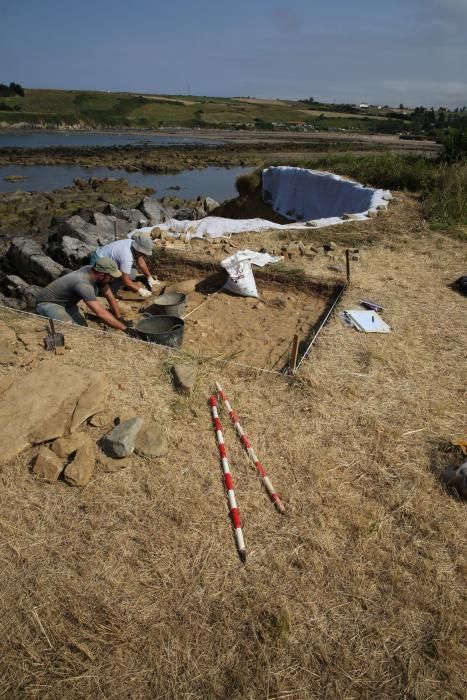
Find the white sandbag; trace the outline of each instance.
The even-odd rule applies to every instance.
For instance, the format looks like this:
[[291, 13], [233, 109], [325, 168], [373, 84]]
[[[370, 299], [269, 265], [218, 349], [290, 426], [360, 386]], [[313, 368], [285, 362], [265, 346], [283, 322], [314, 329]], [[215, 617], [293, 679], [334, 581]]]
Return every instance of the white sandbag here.
[[263, 268], [266, 264], [279, 262], [282, 258], [281, 256], [272, 256], [266, 253], [261, 253], [249, 250], [243, 250], [223, 260], [220, 264], [228, 273], [229, 277], [223, 288], [237, 295], [248, 296], [257, 298], [258, 294], [256, 284], [251, 266], [253, 264]]
[[226, 264], [223, 261], [221, 264], [228, 273], [228, 278], [223, 288], [226, 290], [238, 295], [258, 298], [258, 294], [256, 284], [250, 262], [247, 260], [243, 261], [232, 261]]

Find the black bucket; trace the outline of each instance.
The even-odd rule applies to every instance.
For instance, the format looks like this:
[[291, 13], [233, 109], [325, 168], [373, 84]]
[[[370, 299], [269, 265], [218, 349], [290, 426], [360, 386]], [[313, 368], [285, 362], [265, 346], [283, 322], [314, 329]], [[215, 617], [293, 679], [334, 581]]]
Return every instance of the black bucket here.
[[144, 315], [144, 317], [136, 323], [134, 329], [139, 337], [145, 341], [159, 344], [174, 348], [180, 348], [183, 342], [184, 322], [181, 318], [174, 316], [160, 316]]

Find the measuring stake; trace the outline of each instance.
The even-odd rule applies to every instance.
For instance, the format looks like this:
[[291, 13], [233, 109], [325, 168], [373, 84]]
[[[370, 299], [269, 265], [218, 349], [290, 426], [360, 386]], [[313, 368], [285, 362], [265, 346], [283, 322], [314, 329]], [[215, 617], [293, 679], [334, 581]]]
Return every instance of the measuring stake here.
[[217, 381], [216, 386], [218, 393], [222, 400], [228, 412], [230, 418], [240, 439], [256, 469], [269, 495], [272, 502], [281, 513], [285, 514], [285, 508], [279, 496], [276, 492], [271, 482], [263, 465], [259, 460], [248, 439], [244, 432], [237, 416], [233, 410], [224, 391]]
[[232, 477], [229, 466], [223, 435], [223, 429], [218, 414], [216, 397], [212, 395], [209, 400], [209, 404], [211, 408], [214, 426], [216, 433], [216, 438], [224, 476], [224, 481], [227, 492], [230, 514], [234, 528], [235, 536], [239, 555], [242, 562], [246, 563], [246, 550], [241, 525], [240, 514], [237, 505], [234, 492]]
[[299, 338], [298, 334], [295, 334], [293, 338], [292, 345], [291, 355], [290, 366], [292, 373], [294, 373], [296, 369], [297, 362], [298, 356], [299, 342]]

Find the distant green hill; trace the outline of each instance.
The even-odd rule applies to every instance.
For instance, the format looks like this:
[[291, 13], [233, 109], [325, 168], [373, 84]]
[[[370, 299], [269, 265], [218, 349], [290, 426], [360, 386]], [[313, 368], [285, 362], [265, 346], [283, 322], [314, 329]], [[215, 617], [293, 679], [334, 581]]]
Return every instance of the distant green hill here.
[[237, 97], [229, 98], [183, 95], [160, 95], [87, 91], [32, 89], [24, 88], [24, 96], [16, 94], [0, 98], [0, 122], [6, 125], [22, 124], [26, 126], [59, 127], [154, 129], [165, 127], [174, 127], [273, 130], [349, 130], [362, 133], [397, 133], [404, 129], [404, 120], [386, 117], [375, 109], [362, 110], [350, 105], [329, 105], [311, 101], [265, 100]]

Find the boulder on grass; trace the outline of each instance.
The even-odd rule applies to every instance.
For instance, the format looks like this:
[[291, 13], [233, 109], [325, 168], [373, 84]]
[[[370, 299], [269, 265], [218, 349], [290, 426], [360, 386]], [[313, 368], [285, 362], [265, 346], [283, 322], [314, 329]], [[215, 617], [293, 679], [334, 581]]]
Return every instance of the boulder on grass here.
[[137, 436], [144, 422], [141, 418], [133, 417], [123, 421], [107, 434], [102, 441], [102, 448], [106, 455], [115, 458], [123, 458], [128, 456], [133, 453]]
[[142, 456], [156, 458], [165, 455], [168, 450], [168, 443], [164, 432], [158, 423], [153, 421], [144, 424], [137, 436], [135, 444], [135, 454]]
[[172, 367], [172, 372], [175, 388], [182, 393], [190, 395], [196, 379], [197, 373], [196, 367], [184, 364], [174, 364]]

